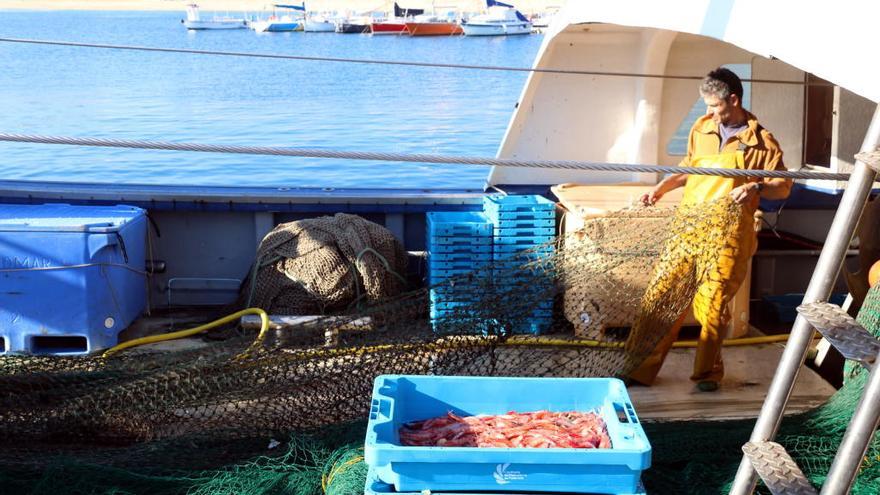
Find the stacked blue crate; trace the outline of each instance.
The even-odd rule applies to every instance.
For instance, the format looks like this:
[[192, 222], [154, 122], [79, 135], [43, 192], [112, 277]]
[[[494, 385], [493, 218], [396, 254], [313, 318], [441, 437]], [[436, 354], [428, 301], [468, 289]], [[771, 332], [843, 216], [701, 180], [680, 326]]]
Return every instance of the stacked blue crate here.
[[490, 273], [493, 256], [492, 248], [493, 234], [492, 225], [484, 214], [476, 212], [428, 212], [427, 218], [428, 276], [430, 304], [430, 317], [435, 331], [445, 331], [448, 322], [461, 320], [463, 316], [474, 316], [479, 309], [479, 298], [486, 285], [486, 279]]
[[522, 314], [511, 313], [510, 332], [515, 333], [540, 333], [548, 330], [552, 323], [552, 312], [554, 292], [554, 281], [550, 261], [554, 252], [555, 231], [555, 203], [541, 196], [526, 195], [506, 196], [487, 196], [484, 200], [484, 210], [488, 218], [493, 224], [493, 266], [495, 287], [501, 298], [509, 300], [511, 308], [527, 307]]

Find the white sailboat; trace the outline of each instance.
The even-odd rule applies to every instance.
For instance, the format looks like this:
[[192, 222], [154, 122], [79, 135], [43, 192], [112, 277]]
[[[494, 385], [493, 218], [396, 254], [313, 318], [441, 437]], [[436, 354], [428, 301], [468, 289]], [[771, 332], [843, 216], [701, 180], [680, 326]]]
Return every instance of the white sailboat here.
[[532, 25], [530, 21], [511, 5], [491, 0], [487, 0], [488, 13], [473, 17], [461, 25], [466, 36], [498, 36], [528, 34], [532, 33]]
[[[256, 32], [287, 32], [301, 30], [303, 27], [303, 16], [295, 16], [294, 12], [300, 12], [305, 13], [305, 3], [301, 5], [273, 4], [273, 14], [267, 18], [250, 22], [249, 26]], [[282, 12], [286, 11], [289, 13], [279, 14], [279, 8]]]
[[330, 15], [320, 14], [307, 14], [303, 23], [303, 30], [306, 32], [335, 32], [336, 28], [336, 19]]
[[216, 30], [243, 29], [247, 27], [246, 19], [242, 18], [236, 18], [228, 16], [223, 17], [215, 16], [208, 20], [203, 20], [200, 15], [199, 6], [193, 3], [187, 5], [186, 12], [187, 18], [181, 22], [189, 30]]

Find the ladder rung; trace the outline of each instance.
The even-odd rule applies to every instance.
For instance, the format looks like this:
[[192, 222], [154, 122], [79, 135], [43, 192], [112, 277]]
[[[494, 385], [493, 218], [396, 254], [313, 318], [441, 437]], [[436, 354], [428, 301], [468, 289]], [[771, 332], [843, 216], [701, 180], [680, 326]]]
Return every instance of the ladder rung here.
[[856, 160], [863, 162], [875, 171], [880, 171], [880, 150], [874, 150], [876, 151], [865, 152], [861, 152], [855, 155]]
[[817, 495], [817, 491], [806, 478], [804, 474], [787, 452], [784, 447], [777, 443], [769, 441], [747, 442], [742, 449], [760, 477], [773, 495]]
[[880, 351], [880, 341], [871, 334], [847, 313], [837, 306], [829, 303], [816, 302], [799, 306], [797, 310], [833, 346], [847, 359], [860, 362], [867, 367], [871, 367]]

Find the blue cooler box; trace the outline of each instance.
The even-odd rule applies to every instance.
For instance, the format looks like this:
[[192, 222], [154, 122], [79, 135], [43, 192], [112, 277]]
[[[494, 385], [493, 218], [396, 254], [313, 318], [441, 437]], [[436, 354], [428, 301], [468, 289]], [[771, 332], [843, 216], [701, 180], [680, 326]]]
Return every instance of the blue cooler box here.
[[114, 346], [118, 341], [118, 334], [143, 312], [146, 300], [145, 263], [145, 242], [147, 223], [144, 209], [128, 206], [73, 206], [65, 204], [0, 205], [0, 336], [4, 352], [43, 354], [82, 354]]
[[[375, 380], [365, 446], [365, 460], [377, 481], [391, 486], [398, 493], [429, 491], [434, 492], [548, 492], [618, 494], [639, 493], [641, 472], [650, 466], [651, 447], [633, 408], [622, 380], [607, 378], [526, 378], [383, 375]], [[405, 423], [446, 415], [450, 411], [458, 415], [503, 414], [510, 411], [531, 412], [539, 410], [597, 412], [605, 421], [612, 443], [611, 449], [427, 447], [401, 446], [398, 430]]]

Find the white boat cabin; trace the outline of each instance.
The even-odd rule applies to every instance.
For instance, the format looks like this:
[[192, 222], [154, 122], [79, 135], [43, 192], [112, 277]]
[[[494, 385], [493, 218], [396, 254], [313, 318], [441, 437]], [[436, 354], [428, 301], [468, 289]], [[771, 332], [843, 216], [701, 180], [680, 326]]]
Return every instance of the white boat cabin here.
[[[877, 65], [862, 59], [872, 45], [867, 37], [880, 6], [859, 4], [857, 13], [829, 7], [808, 6], [795, 13], [787, 2], [771, 5], [751, 0], [728, 2], [704, 0], [681, 2], [641, 2], [629, 0], [612, 2], [592, 1], [569, 2], [553, 20], [533, 68], [632, 74], [627, 76], [531, 73], [497, 155], [504, 158], [584, 160], [602, 162], [677, 165], [685, 152], [687, 132], [696, 117], [706, 111], [698, 92], [699, 78], [715, 67], [728, 66], [744, 79], [762, 80], [744, 84], [746, 105], [782, 144], [788, 169], [806, 167], [843, 172], [850, 171], [880, 94]], [[488, 177], [488, 185], [524, 184], [654, 182], [657, 174], [599, 173], [535, 169], [495, 168]], [[806, 187], [834, 192], [842, 188], [843, 183], [804, 183]]]

